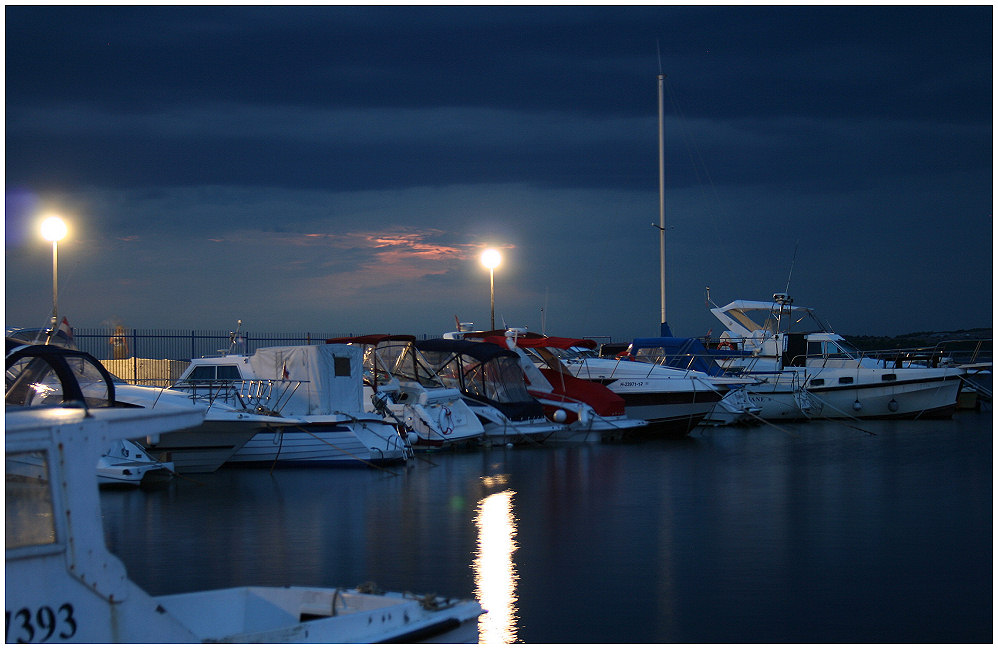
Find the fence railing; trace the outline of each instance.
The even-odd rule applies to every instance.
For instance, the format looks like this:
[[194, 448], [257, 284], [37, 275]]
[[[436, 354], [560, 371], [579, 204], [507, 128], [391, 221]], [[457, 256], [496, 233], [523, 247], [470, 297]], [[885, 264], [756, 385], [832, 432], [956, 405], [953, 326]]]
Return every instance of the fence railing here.
[[111, 373], [131, 384], [165, 386], [175, 382], [193, 358], [222, 355], [230, 352], [250, 354], [261, 347], [323, 343], [328, 338], [352, 335], [339, 332], [262, 333], [213, 330], [148, 330], [116, 328], [76, 328], [73, 332], [76, 347], [91, 354], [101, 361]]
[[[327, 339], [354, 336], [354, 333], [334, 332], [261, 333], [243, 331], [172, 329], [126, 329], [122, 327], [73, 328], [73, 346], [98, 358], [112, 374], [129, 383], [162, 387], [174, 384], [193, 359], [233, 353], [250, 354], [262, 347], [323, 343]], [[46, 330], [19, 330], [16, 335], [26, 341], [46, 342]], [[62, 345], [66, 339], [62, 332], [57, 332]], [[424, 333], [421, 338], [436, 337]]]

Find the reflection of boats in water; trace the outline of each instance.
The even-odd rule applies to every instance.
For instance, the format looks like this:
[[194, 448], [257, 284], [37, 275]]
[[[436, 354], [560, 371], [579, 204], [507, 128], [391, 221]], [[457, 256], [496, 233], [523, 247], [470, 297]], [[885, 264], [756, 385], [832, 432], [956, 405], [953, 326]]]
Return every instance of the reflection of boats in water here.
[[720, 336], [720, 344], [735, 353], [721, 365], [730, 372], [761, 379], [760, 383], [748, 387], [751, 400], [762, 408], [760, 415], [765, 419], [950, 417], [955, 409], [963, 370], [953, 367], [934, 367], [898, 357], [888, 360], [867, 356], [855, 349], [836, 333], [810, 308], [795, 306], [789, 295], [777, 294], [771, 302], [739, 300], [710, 310], [728, 329]]
[[378, 414], [366, 411], [362, 402], [363, 398], [361, 350], [357, 346], [324, 344], [259, 348], [252, 355], [232, 354], [216, 357], [194, 359], [175, 384], [174, 389], [251, 413], [269, 415], [290, 423], [274, 431], [255, 435], [227, 461], [232, 464], [373, 464], [404, 463], [412, 452], [406, 440]]
[[[5, 409], [6, 505], [5, 509], [6, 563], [7, 642], [78, 642], [85, 643], [306, 642], [323, 643], [447, 641], [476, 642], [480, 606], [474, 601], [360, 589], [293, 587], [239, 587], [152, 597], [129, 579], [122, 562], [106, 549], [94, 463], [109, 442], [126, 437], [164, 435], [175, 429], [195, 428], [204, 414], [198, 408], [161, 406], [154, 408], [114, 407], [114, 385], [105, 371], [103, 386], [91, 380], [83, 391], [71, 365], [86, 357], [50, 346], [45, 350], [25, 350], [7, 364], [8, 387], [19, 387]], [[33, 383], [22, 373], [39, 359], [56, 379]], [[26, 399], [23, 389], [45, 392], [50, 402]], [[35, 364], [32, 373], [37, 378], [43, 371]], [[35, 467], [29, 476], [22, 470], [25, 466]]]
[[363, 349], [365, 407], [384, 415], [387, 421], [396, 423], [403, 428], [414, 448], [421, 449], [441, 448], [481, 441], [485, 430], [478, 418], [465, 402], [459, 390], [445, 386], [436, 376], [419, 375], [419, 381], [411, 377], [415, 374], [398, 368], [414, 367], [416, 351], [412, 348], [416, 336], [402, 334], [394, 335], [373, 334], [364, 336], [330, 339], [326, 343], [358, 345]]

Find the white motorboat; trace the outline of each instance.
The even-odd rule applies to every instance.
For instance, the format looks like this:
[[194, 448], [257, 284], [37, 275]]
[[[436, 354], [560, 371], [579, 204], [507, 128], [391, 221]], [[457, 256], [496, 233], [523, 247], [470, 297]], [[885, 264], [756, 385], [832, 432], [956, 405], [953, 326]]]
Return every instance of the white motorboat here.
[[564, 424], [550, 421], [545, 415], [543, 406], [528, 392], [516, 353], [492, 343], [440, 338], [414, 341], [412, 351], [396, 369], [396, 375], [407, 380], [441, 382], [444, 386], [459, 390], [465, 402], [482, 422], [486, 441], [500, 443], [542, 442], [564, 429]]
[[[5, 604], [7, 611], [6, 642], [106, 643], [276, 643], [303, 642], [329, 644], [372, 642], [478, 642], [477, 618], [484, 612], [477, 601], [330, 587], [240, 587], [153, 597], [129, 578], [122, 560], [110, 553], [105, 542], [94, 462], [113, 440], [139, 436], [167, 436], [172, 430], [195, 428], [204, 413], [190, 407], [178, 408], [165, 405], [154, 408], [114, 407], [114, 385], [108, 380], [101, 397], [81, 388], [68, 361], [51, 356], [42, 360], [60, 380], [57, 388], [51, 382], [11, 381], [11, 361], [8, 355], [8, 385], [17, 388], [5, 410], [6, 507]], [[22, 388], [44, 390], [50, 402], [58, 398], [58, 405], [36, 405], [40, 400], [25, 401]], [[21, 361], [39, 360], [22, 354]]]
[[363, 405], [363, 383], [362, 350], [357, 346], [320, 344], [260, 348], [250, 355], [234, 354], [194, 359], [175, 384], [174, 389], [247, 411], [292, 420], [296, 423], [268, 432], [255, 435], [227, 461], [234, 465], [258, 464], [275, 465], [340, 465], [351, 464], [380, 465], [403, 463], [411, 456], [411, 448], [395, 427], [386, 423], [379, 414], [367, 411]]
[[641, 431], [652, 436], [680, 436], [688, 434], [712, 411], [728, 389], [726, 385], [715, 385], [708, 374], [692, 370], [684, 370], [620, 358], [601, 358], [596, 354], [597, 345], [593, 340], [584, 339], [551, 337], [543, 337], [543, 345], [530, 350], [539, 353], [541, 349], [559, 360], [570, 373], [578, 378], [600, 383], [624, 399], [626, 415], [631, 418], [645, 420], [649, 424]]
[[386, 420], [401, 427], [414, 449], [430, 450], [477, 443], [484, 437], [484, 428], [476, 415], [464, 401], [459, 390], [446, 387], [434, 377], [419, 381], [396, 377], [396, 368], [403, 366], [414, 353], [411, 347], [416, 337], [404, 334], [374, 334], [362, 336], [332, 339], [325, 341], [330, 344], [348, 344], [360, 346], [364, 351], [364, 402], [369, 411], [382, 413]]
[[899, 358], [891, 361], [865, 356], [832, 330], [812, 309], [793, 305], [793, 301], [787, 294], [775, 294], [771, 302], [740, 300], [710, 310], [728, 328], [720, 337], [719, 346], [731, 352], [732, 357], [721, 363], [726, 370], [761, 379], [760, 383], [748, 387], [750, 399], [761, 408], [760, 416], [765, 419], [854, 418], [915, 418], [948, 417], [955, 411], [964, 370], [953, 367], [933, 367]]
[[161, 462], [151, 457], [146, 450], [133, 441], [120, 439], [111, 441], [109, 446], [98, 461], [97, 468], [98, 484], [102, 487], [136, 487], [149, 488], [168, 483], [174, 476], [175, 470], [173, 462]]
[[749, 397], [747, 390], [748, 384], [759, 383], [758, 379], [727, 375], [717, 359], [724, 356], [714, 356], [698, 338], [655, 337], [650, 338], [635, 338], [621, 354], [621, 358], [671, 367], [683, 370], [696, 370], [710, 376], [710, 381], [716, 386], [723, 386], [725, 394], [703, 420], [701, 424], [715, 426], [742, 424], [757, 424], [763, 421], [759, 416], [761, 408], [753, 403]]
[[444, 338], [491, 342], [516, 353], [524, 376], [528, 392], [541, 403], [549, 420], [565, 425], [563, 429], [550, 436], [548, 441], [567, 442], [588, 442], [622, 438], [647, 426], [648, 422], [627, 416], [625, 400], [601, 384], [575, 377], [556, 356], [546, 350], [547, 338], [517, 328], [503, 331], [478, 332], [460, 331], [444, 334]]
[[166, 405], [198, 407], [205, 413], [204, 420], [196, 427], [171, 432], [165, 435], [151, 435], [137, 441], [154, 457], [160, 461], [172, 463], [178, 473], [210, 473], [229, 461], [248, 443], [257, 436], [275, 435], [278, 431], [300, 424], [300, 420], [255, 412], [184, 391], [127, 384], [117, 379], [116, 384], [116, 397], [118, 405], [129, 405], [135, 407], [154, 408]]

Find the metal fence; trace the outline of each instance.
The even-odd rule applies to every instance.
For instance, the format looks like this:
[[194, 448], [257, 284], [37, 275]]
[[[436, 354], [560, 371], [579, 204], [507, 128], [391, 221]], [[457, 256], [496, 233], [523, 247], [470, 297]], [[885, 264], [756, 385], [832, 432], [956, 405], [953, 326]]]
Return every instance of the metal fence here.
[[120, 328], [75, 328], [73, 332], [75, 346], [99, 359], [111, 373], [130, 383], [145, 385], [165, 386], [174, 383], [193, 358], [222, 355], [230, 352], [251, 354], [260, 347], [322, 343], [329, 338], [353, 335], [348, 333], [305, 332], [299, 333], [270, 333], [236, 332], [217, 330], [172, 330], [126, 329]]

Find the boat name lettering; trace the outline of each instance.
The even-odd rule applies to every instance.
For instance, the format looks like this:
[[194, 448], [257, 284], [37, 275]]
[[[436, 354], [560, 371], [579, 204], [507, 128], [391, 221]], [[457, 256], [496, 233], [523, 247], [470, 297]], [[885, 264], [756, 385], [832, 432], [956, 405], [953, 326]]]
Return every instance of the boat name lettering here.
[[[73, 614], [74, 610], [72, 604], [64, 603], [55, 610], [48, 606], [41, 606], [35, 611], [29, 608], [22, 608], [12, 614], [11, 611], [5, 611], [6, 623], [6, 643], [16, 643], [46, 642], [57, 634], [59, 639], [66, 640], [73, 637], [77, 630], [77, 624]], [[12, 638], [12, 619], [14, 624]]]

